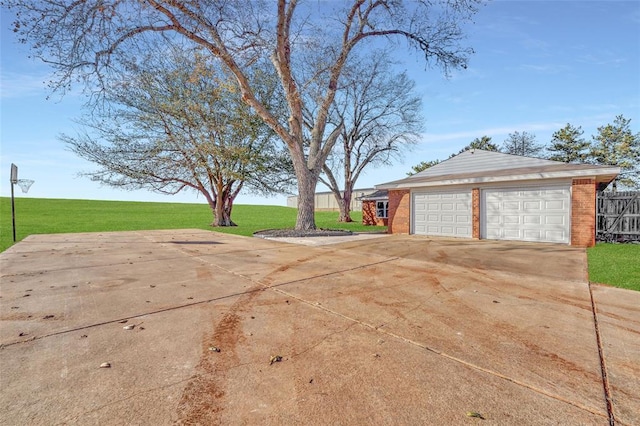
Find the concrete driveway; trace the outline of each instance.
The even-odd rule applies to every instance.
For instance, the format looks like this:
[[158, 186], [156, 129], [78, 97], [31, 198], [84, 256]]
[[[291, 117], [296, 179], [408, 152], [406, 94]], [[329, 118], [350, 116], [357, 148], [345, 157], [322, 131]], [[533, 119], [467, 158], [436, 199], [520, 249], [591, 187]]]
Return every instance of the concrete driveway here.
[[314, 247], [194, 230], [32, 236], [1, 254], [0, 343], [0, 425], [100, 424], [478, 424], [611, 424], [640, 424], [640, 292], [587, 285], [585, 251], [564, 246], [428, 239], [414, 236], [386, 236]]

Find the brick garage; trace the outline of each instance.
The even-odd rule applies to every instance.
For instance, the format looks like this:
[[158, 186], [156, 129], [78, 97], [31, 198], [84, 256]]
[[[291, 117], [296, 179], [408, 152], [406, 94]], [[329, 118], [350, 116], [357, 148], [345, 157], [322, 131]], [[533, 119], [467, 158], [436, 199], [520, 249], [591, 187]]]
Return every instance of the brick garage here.
[[[617, 167], [565, 163], [478, 150], [467, 151], [413, 176], [377, 186], [381, 193], [386, 190], [388, 203], [387, 218], [388, 232], [451, 237], [561, 243], [584, 247], [595, 245], [596, 192], [606, 187], [620, 173]], [[374, 199], [366, 212], [363, 205], [363, 220], [370, 220], [372, 225], [381, 223], [370, 217]], [[380, 206], [381, 197], [374, 201]]]

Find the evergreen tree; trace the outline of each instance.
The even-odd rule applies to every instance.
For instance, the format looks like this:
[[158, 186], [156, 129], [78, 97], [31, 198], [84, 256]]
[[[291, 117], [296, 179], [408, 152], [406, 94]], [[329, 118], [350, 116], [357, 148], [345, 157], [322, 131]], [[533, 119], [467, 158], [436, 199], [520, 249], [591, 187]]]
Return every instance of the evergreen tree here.
[[614, 123], [602, 126], [597, 129], [597, 135], [594, 135], [590, 151], [590, 156], [596, 164], [617, 166], [621, 168], [621, 174], [613, 181], [613, 189], [615, 192], [618, 183], [626, 187], [635, 188], [640, 188], [640, 132], [634, 134], [630, 128], [630, 119], [625, 119], [622, 114], [615, 118]]
[[476, 138], [469, 144], [459, 151], [458, 154], [462, 153], [468, 150], [477, 149], [496, 152], [500, 152], [500, 148], [495, 144], [491, 142], [492, 138], [485, 135], [480, 138]]
[[559, 161], [569, 163], [582, 163], [586, 162], [589, 156], [588, 150], [590, 146], [589, 142], [582, 138], [584, 132], [580, 126], [575, 127], [568, 123], [565, 127], [555, 132], [552, 136], [551, 145], [548, 149], [551, 153], [549, 160]]
[[427, 169], [434, 166], [441, 162], [438, 160], [434, 160], [430, 161], [423, 161], [416, 165], [412, 166], [411, 171], [407, 173], [407, 176], [411, 176]]

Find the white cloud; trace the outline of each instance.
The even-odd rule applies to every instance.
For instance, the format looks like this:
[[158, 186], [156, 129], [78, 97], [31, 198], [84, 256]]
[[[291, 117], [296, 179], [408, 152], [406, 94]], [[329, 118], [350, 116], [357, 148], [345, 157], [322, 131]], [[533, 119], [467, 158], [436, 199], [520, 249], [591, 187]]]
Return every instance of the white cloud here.
[[0, 71], [0, 98], [6, 99], [9, 98], [20, 98], [34, 96], [46, 96], [47, 92], [46, 79], [47, 81], [48, 75], [46, 74], [38, 75], [18, 74], [20, 73]]
[[531, 64], [524, 64], [520, 66], [520, 69], [536, 72], [542, 74], [557, 74], [564, 73], [570, 69], [569, 67], [563, 65], [555, 64], [539, 64], [535, 65]]
[[554, 122], [532, 123], [523, 123], [506, 126], [490, 127], [464, 131], [438, 134], [434, 133], [423, 133], [423, 143], [428, 144], [433, 144], [464, 139], [470, 141], [478, 137], [485, 135], [492, 137], [495, 141], [500, 142], [498, 139], [499, 136], [505, 136], [516, 131], [524, 131], [529, 132], [558, 130], [564, 126], [567, 122], [553, 121]]

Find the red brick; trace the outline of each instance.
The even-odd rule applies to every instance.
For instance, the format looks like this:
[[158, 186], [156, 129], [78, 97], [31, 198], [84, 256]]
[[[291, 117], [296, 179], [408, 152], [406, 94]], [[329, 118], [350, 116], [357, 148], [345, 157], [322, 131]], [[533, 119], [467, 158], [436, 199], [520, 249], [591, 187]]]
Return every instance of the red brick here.
[[381, 218], [377, 217], [376, 200], [364, 200], [362, 203], [362, 209], [363, 223], [364, 225], [381, 226], [388, 226], [388, 218]]
[[406, 234], [410, 233], [410, 190], [389, 190], [388, 227], [388, 233], [395, 234]]
[[572, 198], [571, 221], [571, 246], [590, 247], [595, 245], [596, 200], [596, 184], [594, 179], [575, 179], [572, 183]]
[[480, 239], [480, 188], [473, 188], [472, 191], [472, 238], [476, 239]]

